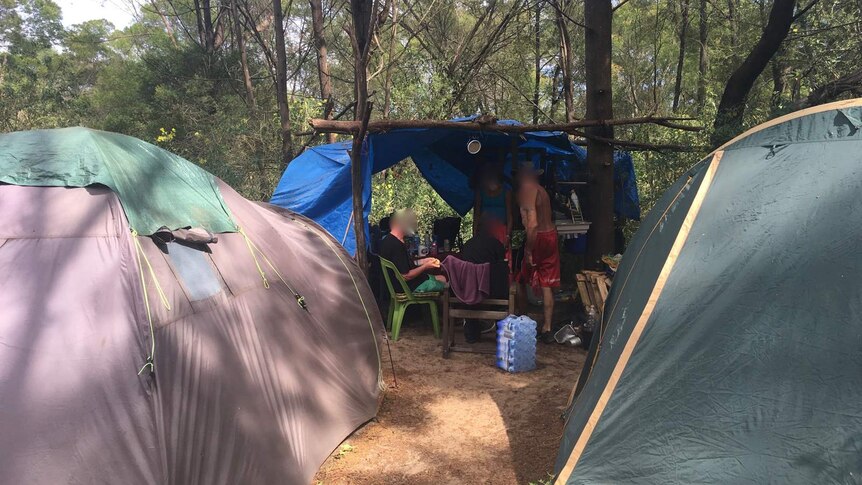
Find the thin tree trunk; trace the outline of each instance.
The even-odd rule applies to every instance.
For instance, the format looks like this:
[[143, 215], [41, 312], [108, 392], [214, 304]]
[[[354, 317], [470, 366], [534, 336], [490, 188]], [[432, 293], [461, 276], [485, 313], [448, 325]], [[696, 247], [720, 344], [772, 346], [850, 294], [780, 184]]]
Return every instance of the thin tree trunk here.
[[205, 51], [210, 54], [214, 52], [214, 32], [211, 11], [211, 5], [209, 0], [203, 0], [202, 7], [204, 31]]
[[[586, 27], [584, 36], [586, 81], [586, 118], [591, 119], [613, 119], [611, 62], [612, 44], [612, 2], [605, 0], [585, 0], [584, 18]], [[601, 257], [613, 250], [614, 239], [613, 230], [613, 145], [590, 138], [587, 143], [587, 161], [590, 172], [590, 212], [591, 224], [588, 238], [585, 266], [598, 269], [601, 265]], [[588, 135], [609, 139], [614, 137], [612, 126], [599, 126], [586, 129]]]
[[198, 38], [199, 44], [202, 48], [206, 45], [204, 24], [203, 23], [203, 17], [202, 8], [199, 0], [194, 0], [193, 3], [195, 11], [196, 23], [198, 31]]
[[741, 130], [747, 98], [755, 82], [778, 50], [789, 31], [794, 18], [794, 10], [797, 0], [775, 0], [770, 13], [768, 21], [759, 40], [745, 59], [736, 69], [728, 80], [718, 108], [712, 138], [713, 145], [717, 146], [730, 138]]
[[174, 29], [167, 17], [162, 11], [157, 2], [153, 2], [151, 5], [156, 11], [159, 16], [172, 43], [173, 47], [178, 47], [178, 43], [175, 34]]
[[556, 114], [559, 104], [559, 102], [562, 97], [562, 88], [557, 92], [557, 86], [560, 86], [561, 67], [558, 63], [553, 72], [551, 85], [553, 86], [552, 95], [550, 105], [549, 114], [551, 119], [557, 119]]
[[571, 46], [571, 42], [565, 19], [561, 11], [568, 2], [559, 5], [556, 11], [556, 21], [560, 39], [560, 62], [562, 69], [562, 73], [563, 95], [565, 107], [565, 118], [567, 123], [573, 122], [575, 118], [574, 113], [574, 101], [572, 75], [573, 63], [573, 54]]
[[240, 19], [241, 15], [239, 11], [239, 4], [237, 0], [232, 0], [231, 6], [232, 10], [231, 14], [234, 21], [234, 33], [236, 40], [236, 45], [240, 54], [241, 69], [243, 74], [243, 79], [246, 92], [246, 100], [250, 113], [253, 115], [256, 110], [256, 101], [254, 91], [254, 87], [250, 73], [246, 46], [244, 37], [244, 33]]
[[781, 51], [784, 49], [780, 49], [770, 64], [770, 68], [772, 77], [773, 85], [772, 93], [770, 102], [772, 111], [775, 112], [781, 107], [786, 84], [784, 75], [785, 73], [785, 65], [781, 59]]
[[696, 101], [698, 114], [702, 113], [706, 100], [706, 94], [708, 63], [708, 48], [707, 44], [708, 40], [707, 0], [699, 0], [699, 61], [698, 74], [697, 97]]
[[657, 1], [655, 3], [655, 22], [653, 30], [654, 35], [653, 40], [652, 71], [653, 75], [652, 92], [652, 111], [655, 112], [659, 110], [659, 69], [658, 65], [660, 56], [662, 28], [661, 23], [662, 18], [660, 12], [661, 2]]
[[[328, 61], [328, 51], [325, 37], [323, 12], [322, 5], [322, 0], [309, 0], [311, 12], [312, 31], [315, 45], [317, 52], [317, 61], [321, 99], [324, 101], [323, 112], [323, 119], [331, 119], [334, 105], [330, 69]], [[332, 144], [335, 140], [334, 134], [327, 134], [327, 142]]]
[[689, 0], [682, 0], [681, 11], [681, 23], [679, 33], [679, 50], [676, 73], [672, 111], [677, 112], [679, 108], [682, 87], [684, 64], [686, 49], [686, 41], [689, 24]]
[[390, 116], [391, 108], [392, 76], [393, 62], [397, 40], [398, 14], [398, 5], [397, 0], [393, 0], [391, 6], [392, 11], [391, 34], [387, 57], [387, 64], [384, 85], [384, 95], [383, 118], [387, 120]]
[[352, 20], [352, 28], [350, 35], [354, 56], [354, 90], [356, 105], [354, 119], [361, 122], [360, 131], [354, 135], [351, 153], [351, 176], [353, 219], [356, 242], [356, 260], [363, 272], [367, 274], [368, 269], [367, 258], [367, 245], [365, 235], [366, 222], [364, 216], [363, 195], [364, 185], [362, 161], [362, 149], [370, 116], [370, 105], [368, 101], [367, 68], [370, 51], [372, 27], [371, 22], [374, 4], [373, 0], [350, 0]]
[[276, 62], [275, 68], [276, 74], [276, 97], [278, 108], [282, 138], [282, 166], [286, 169], [292, 158], [293, 151], [289, 105], [287, 91], [287, 67], [282, 5], [280, 0], [273, 0], [273, 19], [275, 38]]
[[541, 33], [540, 28], [541, 10], [542, 2], [537, 2], [535, 8], [534, 37], [534, 71], [535, 77], [534, 81], [533, 104], [533, 115], [532, 120], [533, 124], [537, 124], [539, 119], [539, 104], [540, 96], [541, 74]]
[[736, 0], [727, 0], [728, 12], [728, 24], [730, 28], [731, 46], [730, 44], [731, 52], [731, 58], [734, 63], [738, 62], [739, 56], [738, 50], [739, 44], [739, 28], [737, 16], [737, 7]]

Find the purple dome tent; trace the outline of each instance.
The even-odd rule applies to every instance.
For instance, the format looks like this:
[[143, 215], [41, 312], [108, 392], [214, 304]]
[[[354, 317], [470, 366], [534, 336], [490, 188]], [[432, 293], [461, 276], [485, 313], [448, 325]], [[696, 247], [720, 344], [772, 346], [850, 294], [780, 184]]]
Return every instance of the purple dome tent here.
[[352, 259], [325, 231], [309, 220], [271, 205], [251, 203], [204, 170], [153, 145], [125, 136], [78, 128], [0, 134], [0, 468], [4, 484], [106, 483], [159, 484], [309, 483], [320, 464], [347, 434], [376, 414], [380, 375], [377, 341], [383, 326], [370, 291]]

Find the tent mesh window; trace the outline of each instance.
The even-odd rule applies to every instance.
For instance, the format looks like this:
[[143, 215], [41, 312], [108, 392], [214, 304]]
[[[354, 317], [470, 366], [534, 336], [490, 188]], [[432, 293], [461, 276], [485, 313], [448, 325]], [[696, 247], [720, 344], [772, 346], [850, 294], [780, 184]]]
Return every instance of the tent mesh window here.
[[189, 298], [193, 301], [197, 301], [209, 298], [218, 294], [223, 290], [223, 285], [210, 259], [205, 251], [177, 242], [167, 243], [167, 252], [171, 262], [188, 293]]

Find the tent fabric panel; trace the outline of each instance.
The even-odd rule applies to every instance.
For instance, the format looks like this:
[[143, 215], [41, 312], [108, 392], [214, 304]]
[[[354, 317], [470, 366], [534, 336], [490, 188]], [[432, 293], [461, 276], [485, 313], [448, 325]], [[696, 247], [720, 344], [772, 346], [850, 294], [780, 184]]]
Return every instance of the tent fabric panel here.
[[[653, 287], [665, 259], [652, 254], [664, 255], [668, 254], [675, 235], [682, 223], [682, 214], [686, 213], [705, 172], [706, 166], [711, 157], [698, 163], [678, 179], [662, 196], [641, 224], [642, 230], [637, 231], [629, 243], [626, 253], [615, 275], [615, 280], [621, 283], [612, 286], [606, 300], [602, 323], [603, 336], [613, 316], [629, 315], [633, 312], [639, 312], [646, 303], [646, 298]], [[593, 339], [585, 365], [579, 377], [575, 395], [579, 394], [591, 373], [601, 339]], [[637, 276], [631, 277], [636, 272]]]
[[152, 234], [165, 225], [171, 230], [186, 227], [200, 227], [216, 233], [234, 231], [235, 226], [218, 190], [213, 176], [199, 167], [167, 151], [132, 137], [78, 127], [9, 133], [0, 135], [0, 181], [15, 185], [85, 187], [99, 184], [109, 187], [118, 194], [130, 226], [142, 234]]
[[[352, 224], [352, 183], [349, 151], [352, 147], [352, 143], [346, 142], [337, 143], [310, 148], [290, 163], [274, 192], [270, 202], [277, 205], [302, 214], [316, 221], [339, 241], [344, 241], [343, 245], [353, 255], [355, 251], [355, 239]], [[373, 167], [367, 161], [376, 157], [369, 157], [367, 150], [374, 150], [366, 143], [363, 147], [363, 194], [364, 218], [366, 222], [371, 209], [371, 178]]]
[[601, 419], [609, 402], [616, 390], [621, 377], [626, 371], [629, 362], [638, 345], [639, 341], [652, 317], [656, 306], [664, 290], [669, 277], [675, 268], [679, 255], [687, 242], [691, 228], [697, 217], [724, 152], [716, 152], [713, 157], [693, 198], [671, 247], [643, 309], [632, 328], [631, 333], [621, 345], [620, 353], [591, 413], [559, 475], [559, 480], [564, 481], [571, 476], [597, 426], [601, 423]]
[[704, 177], [708, 166], [705, 160], [694, 167], [681, 177], [662, 197], [650, 212], [631, 242], [618, 270], [605, 307], [599, 338], [594, 338], [586, 363], [575, 389], [580, 391], [570, 410], [555, 469], [559, 473], [567, 462], [577, 440], [611, 375], [614, 365], [631, 333], [638, 317], [646, 305], [679, 230]]
[[763, 130], [807, 116], [834, 110], [842, 110], [862, 106], [862, 98], [851, 99], [838, 101], [810, 107], [778, 117], [751, 128], [731, 139], [716, 150], [727, 150], [737, 143], [750, 137], [755, 135]]
[[[201, 301], [190, 302], [170, 260], [152, 238], [140, 235], [137, 240], [172, 308], [162, 306], [148, 269], [145, 273], [155, 331], [155, 372], [137, 375], [151, 347], [134, 245], [127, 226], [118, 227], [116, 236], [40, 238], [35, 230], [26, 238], [0, 239], [0, 334], [7, 345], [0, 346], [0, 427], [0, 465], [5, 478], [15, 483], [220, 483], [308, 483], [325, 458], [354, 428], [376, 415], [380, 376], [379, 340], [383, 334], [381, 316], [354, 260], [316, 224], [283, 210], [252, 204], [224, 184], [220, 188], [236, 219], [257, 249], [257, 257], [271, 284], [265, 289], [242, 233], [223, 234], [208, 249], [219, 278], [234, 285]], [[83, 206], [81, 222], [104, 228], [120, 204], [115, 194], [103, 189], [110, 199], [91, 195], [91, 189], [0, 186], [0, 200], [8, 201], [7, 190], [26, 195], [46, 213], [59, 214], [64, 210], [39, 194], [49, 190], [79, 194], [75, 205]], [[308, 311], [299, 307], [292, 290], [306, 298]], [[0, 218], [15, 219], [14, 214], [2, 211]], [[66, 204], [72, 199], [61, 196], [56, 200]]]
[[[247, 483], [309, 483], [321, 463], [345, 436], [376, 414], [376, 372], [364, 378], [351, 367], [355, 359], [341, 359], [346, 355], [365, 361], [356, 351], [368, 349], [362, 345], [350, 345], [347, 339], [357, 334], [350, 328], [345, 329], [345, 335], [338, 335], [338, 329], [299, 317], [300, 309], [291, 295], [274, 284], [270, 291], [252, 291], [235, 298], [228, 298], [212, 312], [192, 315], [158, 331], [156, 361], [159, 382], [158, 399], [162, 412], [159, 428], [164, 430], [167, 454], [168, 483], [180, 485], [190, 483], [222, 484]], [[367, 328], [355, 342], [369, 341]], [[281, 304], [272, 304], [275, 297]]]
[[388, 133], [368, 135], [367, 142], [373, 155], [369, 157], [373, 161], [372, 172], [377, 173], [393, 166], [401, 161], [411, 157], [417, 149], [429, 146], [448, 135], [454, 130], [406, 129]]
[[847, 482], [862, 473], [862, 360], [857, 346], [862, 334], [861, 259], [854, 250], [862, 233], [862, 208], [854, 201], [862, 185], [862, 173], [854, 143], [834, 142], [792, 144], [777, 150], [767, 146], [738, 147], [726, 152], [718, 173], [662, 298], [575, 472], [568, 483], [763, 482], [802, 483]]
[[[151, 400], [150, 382], [138, 373], [147, 352], [145, 318], [140, 300], [139, 277], [127, 226], [115, 217], [119, 202], [115, 195], [104, 189], [97, 195], [86, 189], [72, 189], [0, 186], [0, 200], [17, 199], [16, 206], [30, 205], [45, 217], [20, 217], [18, 212], [0, 211], [0, 228], [13, 225], [29, 234], [7, 239], [0, 246], [0, 443], [0, 468], [4, 483], [52, 484], [59, 483], [164, 483], [164, 467], [158, 451], [159, 442]], [[72, 230], [75, 222], [88, 229]], [[51, 237], [40, 238], [43, 230]]]
[[833, 110], [817, 112], [806, 116], [795, 118], [786, 122], [764, 128], [749, 136], [730, 145], [729, 149], [734, 149], [752, 147], [780, 147], [786, 144], [839, 141], [862, 141], [862, 105]]
[[416, 151], [411, 159], [431, 186], [456, 212], [462, 216], [466, 215], [472, 208], [474, 203], [474, 190], [470, 185], [470, 178], [452, 164], [443, 159], [428, 149]]
[[[352, 144], [345, 142], [336, 143], [309, 148], [289, 164], [273, 194], [272, 202], [313, 217], [317, 217], [332, 211], [350, 196], [350, 162], [349, 151]], [[319, 197], [325, 193], [328, 197]]]
[[90, 197], [83, 197], [79, 188], [41, 187], [36, 190], [32, 187], [0, 184], [0, 238], [67, 237], [127, 237], [129, 230], [121, 205], [115, 194], [106, 187], [96, 186], [85, 188]]

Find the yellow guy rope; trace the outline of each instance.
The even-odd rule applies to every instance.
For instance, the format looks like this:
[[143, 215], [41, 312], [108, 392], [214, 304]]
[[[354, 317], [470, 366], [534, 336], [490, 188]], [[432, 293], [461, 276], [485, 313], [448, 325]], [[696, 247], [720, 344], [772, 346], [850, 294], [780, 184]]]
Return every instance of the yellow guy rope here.
[[136, 249], [136, 258], [138, 266], [142, 290], [150, 332], [150, 339], [151, 347], [145, 363], [138, 373], [139, 376], [148, 366], [153, 373], [154, 371], [155, 339], [154, 328], [147, 289], [147, 284], [142, 261], [146, 263], [150, 276], [155, 286], [162, 303], [169, 312], [171, 309], [170, 304], [156, 276], [154, 269], [146, 256], [138, 238], [138, 232], [134, 229], [131, 231]]
[[287, 282], [269, 259], [254, 243], [248, 236], [242, 228], [237, 227], [237, 232], [241, 234], [244, 238], [247, 246], [255, 263], [257, 269], [263, 281], [264, 288], [270, 288], [265, 272], [261, 266], [257, 256], [258, 252], [270, 268], [293, 295], [300, 307], [308, 312], [307, 304], [303, 296], [297, 293]]

